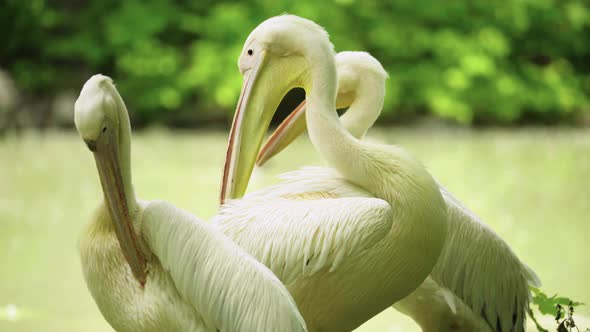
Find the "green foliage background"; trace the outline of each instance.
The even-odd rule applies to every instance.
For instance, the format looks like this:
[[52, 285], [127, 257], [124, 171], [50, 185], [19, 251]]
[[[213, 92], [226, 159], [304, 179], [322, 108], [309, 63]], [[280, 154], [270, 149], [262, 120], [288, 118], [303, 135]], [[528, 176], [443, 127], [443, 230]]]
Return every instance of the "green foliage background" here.
[[337, 50], [366, 50], [380, 59], [391, 75], [385, 107], [385, 118], [393, 119], [427, 113], [462, 123], [517, 123], [536, 121], [552, 123], [575, 120], [590, 109], [590, 6], [588, 0], [556, 0], [454, 1], [422, 0], [357, 1], [351, 0], [319, 1], [315, 0], [179, 1], [99, 0], [77, 1], [54, 0], [4, 0], [0, 12], [1, 66], [12, 74], [21, 90], [34, 97], [51, 94], [60, 89], [78, 89], [91, 74], [99, 72], [112, 76], [140, 122], [161, 122], [206, 121], [231, 117], [242, 82], [236, 65], [238, 54], [247, 35], [258, 23], [271, 16], [287, 12], [314, 20], [327, 29]]

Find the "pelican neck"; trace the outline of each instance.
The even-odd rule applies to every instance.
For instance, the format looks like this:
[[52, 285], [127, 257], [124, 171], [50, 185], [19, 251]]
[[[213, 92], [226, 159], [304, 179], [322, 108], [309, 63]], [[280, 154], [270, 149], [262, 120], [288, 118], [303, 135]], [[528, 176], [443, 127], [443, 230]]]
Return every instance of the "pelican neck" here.
[[305, 90], [307, 95], [306, 119], [309, 137], [314, 146], [329, 165], [342, 172], [341, 165], [351, 158], [351, 153], [358, 141], [343, 127], [336, 111], [335, 103], [337, 88], [337, 73], [332, 49], [318, 42], [318, 49], [306, 59], [310, 65], [310, 78]]
[[342, 124], [355, 138], [360, 139], [364, 136], [368, 129], [372, 127], [374, 123], [381, 113], [385, 96], [385, 87], [384, 78], [368, 77], [364, 77], [359, 80], [354, 99], [345, 114], [340, 117]]

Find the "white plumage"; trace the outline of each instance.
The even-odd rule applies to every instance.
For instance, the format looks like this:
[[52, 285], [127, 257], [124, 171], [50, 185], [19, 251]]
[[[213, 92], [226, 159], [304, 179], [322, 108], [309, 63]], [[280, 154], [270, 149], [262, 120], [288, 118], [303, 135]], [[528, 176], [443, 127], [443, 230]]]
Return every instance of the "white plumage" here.
[[[304, 192], [300, 195], [291, 195], [267, 197], [258, 200], [251, 197], [241, 200], [231, 201], [223, 207], [219, 215], [213, 221], [220, 224], [222, 231], [238, 241], [243, 248], [266, 265], [287, 285], [300, 278], [312, 275], [325, 268], [330, 272], [336, 270], [346, 258], [355, 257], [373, 246], [385, 237], [392, 227], [392, 218], [390, 206], [383, 200], [367, 197], [331, 197], [323, 192], [317, 194]], [[256, 240], [265, 239], [263, 246], [257, 241], [245, 241], [248, 239]]]
[[441, 191], [448, 207], [450, 231], [444, 248], [440, 258], [432, 273], [432, 277], [440, 284], [449, 289], [475, 313], [484, 318], [493, 331], [524, 331], [527, 311], [529, 306], [530, 296], [529, 286], [540, 287], [541, 283], [534, 271], [521, 261], [511, 249], [508, 244], [440, 184]]
[[124, 332], [141, 331], [305, 331], [305, 324], [287, 290], [270, 270], [246, 253], [214, 227], [163, 201], [143, 202], [136, 200], [131, 182], [130, 151], [131, 135], [128, 116], [124, 103], [109, 78], [101, 75], [95, 75], [84, 85], [75, 107], [75, 119], [80, 135], [94, 154], [102, 185], [105, 199], [80, 237], [79, 247], [84, 275], [88, 288], [104, 317], [115, 330]]
[[[431, 275], [416, 291], [395, 304], [395, 308], [410, 316], [426, 331], [523, 331], [530, 294], [528, 286], [539, 286], [540, 282], [536, 274], [519, 259], [505, 242], [439, 183], [440, 191], [448, 207], [449, 221], [448, 236], [442, 253]], [[336, 57], [339, 79], [338, 103], [340, 107], [351, 107], [341, 118], [344, 126], [356, 137], [361, 138], [371, 126], [382, 109], [374, 107], [375, 102], [364, 97], [360, 91], [371, 89], [383, 89], [387, 76], [379, 62], [365, 52], [340, 52]], [[266, 196], [296, 194], [310, 190], [330, 193], [337, 197], [354, 196], [348, 183], [336, 173], [328, 169], [309, 168], [282, 176], [289, 180], [264, 192]], [[304, 116], [305, 108], [301, 105], [273, 134], [259, 156], [259, 163], [263, 163], [284, 148], [305, 129]]]
[[[297, 181], [292, 185], [303, 188], [300, 192], [292, 190], [281, 193], [281, 186], [246, 196], [243, 200], [228, 201], [214, 221], [230, 238], [272, 269], [284, 282], [297, 303], [310, 331], [349, 331], [357, 327], [415, 289], [431, 271], [440, 253], [446, 234], [446, 208], [436, 183], [420, 163], [400, 148], [365, 143], [354, 138], [340, 124], [335, 110], [336, 84], [336, 71], [332, 46], [324, 30], [312, 22], [295, 16], [286, 15], [269, 19], [257, 27], [246, 40], [239, 62], [244, 82], [230, 137], [222, 190], [222, 199], [239, 198], [245, 190], [263, 135], [278, 104], [286, 92], [297, 86], [304, 86], [313, 111], [307, 112], [307, 123], [313, 144], [327, 160], [338, 178], [319, 178]], [[332, 193], [325, 187], [326, 181], [337, 185]], [[385, 91], [373, 90], [377, 97]]]

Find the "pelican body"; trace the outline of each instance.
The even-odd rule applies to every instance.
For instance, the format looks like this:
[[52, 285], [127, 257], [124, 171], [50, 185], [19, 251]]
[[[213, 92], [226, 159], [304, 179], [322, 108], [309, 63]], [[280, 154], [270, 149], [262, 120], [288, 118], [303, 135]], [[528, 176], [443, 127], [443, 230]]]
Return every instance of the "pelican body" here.
[[[350, 331], [413, 291], [429, 274], [437, 261], [446, 237], [447, 219], [446, 208], [436, 182], [416, 159], [399, 147], [371, 144], [355, 139], [340, 123], [335, 106], [337, 80], [333, 48], [325, 31], [313, 22], [290, 14], [269, 19], [258, 26], [247, 39], [238, 62], [244, 81], [230, 135], [222, 185], [222, 200], [225, 204], [214, 221], [226, 235], [267, 266], [282, 280], [297, 303], [310, 331]], [[264, 134], [282, 97], [294, 87], [303, 87], [310, 105], [306, 118], [311, 141], [340, 180], [348, 184], [344, 190], [351, 195], [342, 197], [335, 191], [306, 182], [302, 191], [269, 196], [264, 191], [241, 198], [245, 192]], [[375, 103], [382, 102], [384, 90], [373, 90]]]
[[305, 331], [305, 324], [287, 290], [271, 271], [247, 254], [214, 227], [164, 201], [145, 201], [136, 200], [131, 181], [130, 155], [131, 133], [127, 109], [109, 77], [96, 74], [86, 82], [75, 105], [75, 123], [81, 137], [94, 155], [104, 195], [104, 201], [99, 206], [90, 222], [80, 235], [79, 250], [86, 284], [100, 311], [114, 329], [122, 332], [143, 331]]
[[[446, 242], [441, 255], [430, 277], [411, 294], [394, 305], [396, 309], [413, 318], [421, 327], [423, 331], [464, 331], [524, 331], [526, 314], [529, 307], [530, 294], [529, 285], [539, 287], [540, 281], [534, 272], [516, 256], [509, 246], [491, 229], [439, 183], [440, 191], [448, 208], [449, 226]], [[340, 108], [350, 107], [341, 117], [342, 124], [354, 136], [361, 139], [377, 118], [382, 110], [372, 101], [367, 99], [362, 92], [372, 89], [383, 90], [387, 75], [379, 62], [366, 52], [341, 52], [335, 57], [338, 71], [338, 92], [336, 104]], [[305, 130], [305, 101], [284, 120], [270, 137], [258, 156], [257, 164], [261, 165], [287, 146]], [[291, 182], [279, 185], [282, 194], [295, 194], [302, 188], [291, 183], [317, 181], [316, 188], [325, 182], [327, 187], [347, 187], [346, 183], [335, 184], [329, 173], [312, 169], [301, 171], [285, 176]], [[341, 192], [337, 197], [345, 197], [349, 193]]]

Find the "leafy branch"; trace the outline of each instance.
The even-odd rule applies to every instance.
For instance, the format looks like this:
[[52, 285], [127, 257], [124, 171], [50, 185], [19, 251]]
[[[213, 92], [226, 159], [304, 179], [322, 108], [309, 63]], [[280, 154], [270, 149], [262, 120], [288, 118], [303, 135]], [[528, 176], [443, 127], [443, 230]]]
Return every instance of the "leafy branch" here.
[[[574, 328], [578, 332], [580, 331], [573, 318], [574, 310], [576, 306], [584, 305], [584, 303], [575, 301], [567, 297], [559, 296], [556, 294], [549, 296], [537, 288], [530, 287], [534, 295], [533, 298], [533, 304], [536, 305], [540, 313], [544, 315], [553, 315], [557, 324], [558, 324], [556, 332], [572, 332]], [[529, 310], [529, 314], [539, 331], [544, 332], [549, 332], [540, 325], [533, 314], [532, 310]], [[583, 331], [590, 331], [590, 328]]]

